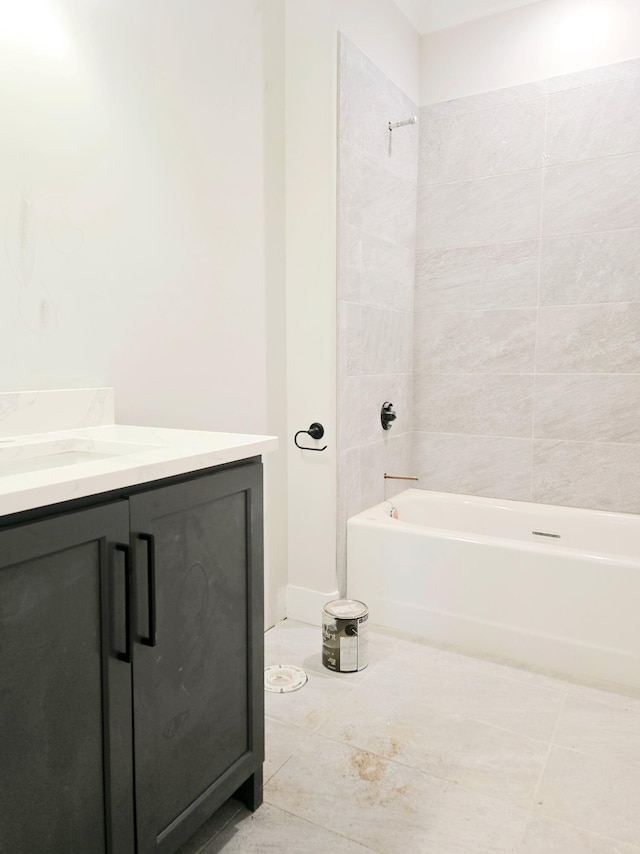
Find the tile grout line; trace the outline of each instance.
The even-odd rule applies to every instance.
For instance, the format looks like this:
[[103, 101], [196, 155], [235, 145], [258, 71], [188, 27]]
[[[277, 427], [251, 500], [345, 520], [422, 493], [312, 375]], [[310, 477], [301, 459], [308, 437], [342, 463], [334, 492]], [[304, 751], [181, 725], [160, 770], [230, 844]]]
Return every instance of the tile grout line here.
[[519, 853], [521, 849], [528, 830], [531, 824], [535, 817], [533, 809], [529, 809], [528, 814], [527, 821], [526, 821], [516, 849], [515, 850], [515, 854]]
[[[380, 241], [412, 255], [416, 255], [417, 251], [389, 238], [381, 236], [375, 232], [370, 231], [363, 227], [347, 220], [345, 220], [345, 224], [349, 227], [370, 237], [373, 237]], [[631, 228], [629, 229], [619, 229], [622, 230], [636, 230]], [[521, 241], [512, 241], [516, 243]]]
[[640, 764], [636, 762], [629, 762], [619, 758], [615, 758], [605, 757], [600, 754], [593, 753], [561, 744], [555, 743], [551, 746], [557, 750], [587, 758], [603, 764], [618, 765], [640, 771]]
[[586, 163], [590, 163], [624, 157], [633, 157], [640, 154], [640, 147], [631, 151], [603, 155], [575, 160], [564, 161], [548, 164], [548, 166], [520, 169], [496, 173], [492, 173], [461, 179], [418, 184], [417, 186], [418, 190], [426, 188], [450, 186], [479, 181], [486, 181], [509, 176], [517, 175], [521, 175], [534, 172], [541, 168], [548, 168], [557, 169], [569, 166], [577, 166]]
[[[507, 376], [520, 377], [529, 376], [532, 374], [525, 372], [516, 372], [502, 371], [498, 372], [482, 371], [449, 371], [445, 372], [441, 371], [424, 371], [420, 372], [423, 376], [465, 376], [478, 377], [493, 376], [500, 377]], [[581, 372], [577, 376], [586, 377], [630, 377], [635, 377], [640, 376], [640, 372]], [[538, 372], [537, 376], [554, 377], [576, 376], [575, 372], [562, 371], [564, 372]], [[364, 376], [379, 376], [374, 374], [365, 374]]]
[[373, 849], [361, 842], [345, 835], [325, 825], [318, 823], [289, 810], [278, 804], [272, 803], [269, 801], [264, 801], [271, 807], [277, 809], [286, 814], [298, 820], [331, 833], [337, 837], [344, 839], [356, 845], [360, 846], [366, 851], [374, 852], [374, 854], [381, 854], [375, 849]]
[[[534, 443], [547, 442], [588, 445], [600, 447], [605, 446], [628, 448], [638, 446], [639, 442], [618, 442], [602, 441], [579, 439], [564, 439], [553, 437], [540, 437], [535, 439], [519, 436], [515, 436], [499, 434], [457, 433], [451, 432], [429, 431], [421, 431], [415, 430], [411, 432], [427, 435], [438, 436], [454, 436], [463, 438], [484, 439], [507, 439], [519, 442], [530, 442]], [[549, 502], [529, 502], [531, 503], [544, 504]], [[581, 508], [596, 510], [600, 508]], [[616, 511], [619, 512], [630, 512], [628, 511]], [[444, 491], [442, 490], [432, 490], [435, 491]]]
[[606, 300], [590, 302], [562, 303], [548, 303], [537, 306], [533, 305], [515, 305], [502, 308], [496, 306], [460, 308], [448, 308], [430, 307], [414, 309], [414, 314], [425, 314], [431, 317], [439, 315], [452, 314], [503, 312], [513, 312], [530, 310], [538, 308], [549, 309], [563, 309], [592, 308], [604, 306], [636, 305], [640, 304], [640, 300]]
[[547, 816], [545, 814], [544, 819], [550, 822], [555, 823], [561, 826], [584, 832], [595, 837], [629, 847], [634, 852], [640, 852], [640, 847], [635, 845], [635, 843], [630, 843], [626, 840], [619, 839], [579, 825], [553, 817]]
[[569, 694], [568, 692], [563, 699], [563, 700], [553, 732], [551, 736], [547, 753], [544, 764], [539, 776], [537, 784], [534, 791], [532, 802], [532, 813], [534, 812], [537, 799], [542, 781], [547, 768], [551, 751], [554, 745], [554, 740], [568, 700]]
[[[563, 239], [585, 235], [612, 234], [622, 232], [640, 231], [640, 226], [634, 225], [615, 228], [602, 228], [585, 231], [567, 232], [546, 235], [539, 237], [530, 237], [478, 243], [452, 244], [432, 247], [416, 251], [416, 255], [420, 256], [438, 252], [452, 252], [461, 250], [500, 246], [511, 246], [515, 244], [532, 243], [538, 240], [552, 240]], [[352, 227], [367, 233], [367, 231], [356, 225], [349, 223]], [[390, 243], [386, 238], [379, 238]]]
[[393, 307], [382, 304], [368, 302], [360, 300], [351, 300], [340, 298], [336, 302], [346, 305], [377, 309], [383, 311], [393, 312], [397, 314], [408, 315], [414, 315], [413, 311], [408, 309]]
[[530, 455], [529, 497], [534, 502], [535, 432], [537, 397], [537, 380], [538, 352], [540, 329], [540, 312], [541, 296], [543, 231], [544, 211], [544, 198], [546, 166], [548, 135], [548, 111], [549, 97], [548, 90], [545, 99], [544, 128], [542, 146], [542, 152], [540, 176], [540, 196], [538, 218], [538, 229], [537, 288], [536, 320], [532, 372], [531, 442]]
[[[601, 228], [577, 231], [569, 231], [543, 235], [538, 238], [532, 236], [506, 240], [485, 242], [443, 244], [415, 250], [417, 256], [425, 255], [436, 252], [448, 252], [485, 247], [506, 246], [521, 243], [529, 243], [539, 240], [547, 241], [564, 239], [588, 235], [611, 234], [620, 232], [640, 230], [638, 225], [632, 226], [622, 226], [618, 228]], [[349, 223], [354, 228], [360, 227]], [[359, 228], [367, 234], [367, 230]]]

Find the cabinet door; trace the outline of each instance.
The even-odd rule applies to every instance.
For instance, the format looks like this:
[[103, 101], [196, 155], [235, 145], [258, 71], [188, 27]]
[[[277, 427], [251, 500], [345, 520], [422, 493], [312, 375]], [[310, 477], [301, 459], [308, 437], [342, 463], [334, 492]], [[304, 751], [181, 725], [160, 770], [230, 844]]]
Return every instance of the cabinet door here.
[[134, 719], [137, 852], [173, 851], [249, 777], [259, 782], [264, 755], [263, 726], [263, 612], [261, 464], [253, 463], [200, 476], [191, 481], [146, 492], [130, 499], [135, 560], [137, 641], [134, 645]]
[[0, 530], [0, 853], [5, 854], [121, 854], [134, 851], [130, 710], [131, 706], [131, 668], [126, 659], [126, 548], [115, 547], [129, 542], [128, 502], [116, 502], [99, 507]]

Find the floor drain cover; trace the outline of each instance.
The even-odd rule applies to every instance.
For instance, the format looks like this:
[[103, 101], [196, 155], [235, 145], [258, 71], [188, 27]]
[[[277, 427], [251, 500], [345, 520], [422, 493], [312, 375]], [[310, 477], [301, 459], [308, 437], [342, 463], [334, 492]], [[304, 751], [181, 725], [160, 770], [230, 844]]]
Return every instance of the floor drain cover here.
[[270, 692], [279, 693], [286, 693], [295, 691], [301, 688], [307, 681], [307, 676], [303, 669], [290, 665], [273, 665], [265, 668], [264, 679], [265, 690]]

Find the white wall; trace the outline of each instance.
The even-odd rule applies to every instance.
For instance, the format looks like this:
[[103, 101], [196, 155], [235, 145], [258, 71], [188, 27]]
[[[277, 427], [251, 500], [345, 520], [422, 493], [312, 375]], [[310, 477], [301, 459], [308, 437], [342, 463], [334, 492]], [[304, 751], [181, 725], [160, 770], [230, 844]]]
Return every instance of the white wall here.
[[267, 432], [281, 437], [278, 452], [265, 455], [265, 549], [266, 553], [265, 578], [265, 628], [272, 626], [286, 615], [286, 590], [288, 581], [287, 494], [287, 449], [286, 321], [285, 244], [285, 0], [269, 0], [264, 6], [264, 128], [265, 148], [264, 171], [265, 205], [264, 213], [266, 302]]
[[244, 0], [230, 5], [222, 0], [184, 5], [171, 0], [112, 0], [23, 0], [19, 3], [0, 4], [0, 75], [4, 108], [0, 157], [1, 213], [5, 250], [0, 257], [1, 294], [0, 333], [6, 353], [0, 364], [0, 387], [7, 389], [69, 385], [114, 385], [120, 421], [259, 432], [265, 427], [262, 110], [263, 80], [261, 4]]
[[421, 50], [420, 103], [424, 105], [548, 78], [634, 58], [640, 55], [640, 3], [636, 0], [543, 0], [530, 5], [423, 36]]
[[[319, 623], [322, 597], [336, 595], [336, 255], [337, 33], [341, 31], [410, 97], [417, 101], [419, 70], [419, 35], [390, 0], [286, 0], [286, 231], [288, 403], [289, 569], [288, 616]], [[317, 420], [325, 424], [328, 449], [323, 454], [299, 451], [292, 445], [293, 433]]]
[[[263, 3], [256, 0], [136, 0], [0, 0], [0, 101], [3, 105], [3, 128], [0, 137], [0, 390], [111, 385], [115, 388], [117, 418], [120, 422], [261, 433], [279, 428], [278, 411], [267, 411], [267, 390], [283, 384], [284, 296], [282, 248], [272, 239], [267, 264], [274, 311], [265, 309], [265, 194], [282, 236], [282, 164], [282, 109], [264, 96], [265, 80], [280, 77], [284, 20], [265, 28], [269, 50], [263, 51]], [[281, 542], [286, 539], [286, 508], [277, 485], [286, 479], [286, 453], [268, 462], [267, 496], [269, 548], [278, 551], [269, 606], [274, 608], [284, 569]], [[264, 108], [281, 112], [264, 137]], [[267, 350], [267, 332], [277, 343]]]

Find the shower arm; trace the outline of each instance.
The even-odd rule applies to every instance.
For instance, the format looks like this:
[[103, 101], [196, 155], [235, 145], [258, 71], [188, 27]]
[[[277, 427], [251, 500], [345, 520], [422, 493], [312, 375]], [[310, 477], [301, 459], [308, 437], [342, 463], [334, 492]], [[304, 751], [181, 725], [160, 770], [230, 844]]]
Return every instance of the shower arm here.
[[413, 116], [408, 119], [397, 122], [392, 123], [390, 120], [388, 124], [389, 130], [391, 132], [395, 129], [405, 126], [412, 125], [417, 123], [417, 116]]
[[384, 479], [406, 480], [413, 481], [419, 481], [419, 477], [415, 476], [405, 476], [391, 475], [384, 472]]

